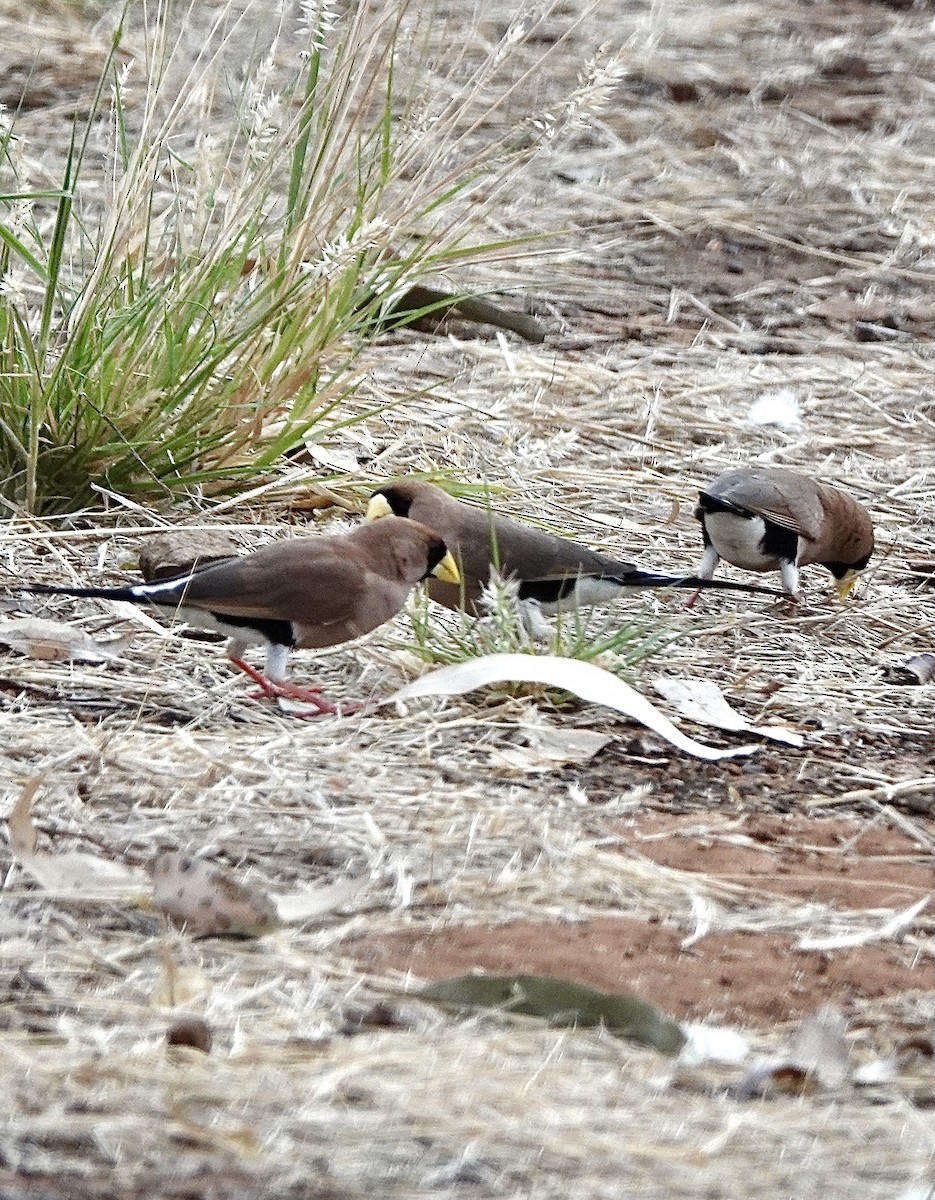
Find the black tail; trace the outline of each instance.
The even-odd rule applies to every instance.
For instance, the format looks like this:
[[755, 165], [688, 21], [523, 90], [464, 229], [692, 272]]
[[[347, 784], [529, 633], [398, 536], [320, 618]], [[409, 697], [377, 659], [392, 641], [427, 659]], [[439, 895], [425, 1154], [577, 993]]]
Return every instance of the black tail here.
[[555, 579], [521, 581], [518, 594], [520, 599], [556, 604], [573, 594], [580, 578], [604, 580], [624, 588], [674, 588], [695, 590], [714, 589], [760, 594], [783, 599], [785, 592], [759, 585], [723, 580], [709, 580], [694, 576], [675, 576], [634, 569], [618, 575], [607, 573], [598, 575], [587, 573], [580, 577], [573, 575]]
[[707, 589], [727, 590], [766, 595], [783, 599], [787, 594], [781, 590], [754, 584], [724, 580], [705, 579], [695, 576], [674, 576], [636, 570], [619, 579], [620, 584], [629, 587], [649, 587], [660, 588], [667, 587], [696, 590]]
[[147, 596], [138, 594], [135, 588], [76, 587], [34, 584], [36, 585], [14, 585], [9, 590], [34, 594], [53, 594], [126, 601], [137, 603], [144, 603], [148, 600]]

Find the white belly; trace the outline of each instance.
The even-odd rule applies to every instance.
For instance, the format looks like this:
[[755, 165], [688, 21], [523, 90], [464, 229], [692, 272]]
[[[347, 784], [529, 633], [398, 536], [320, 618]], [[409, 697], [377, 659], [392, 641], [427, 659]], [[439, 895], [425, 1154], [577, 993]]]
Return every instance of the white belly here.
[[765, 556], [759, 548], [765, 533], [765, 523], [761, 517], [744, 518], [730, 513], [706, 513], [704, 523], [710, 541], [719, 556], [733, 565], [750, 570], [759, 571], [778, 568], [777, 559]]
[[252, 646], [264, 646], [268, 644], [268, 638], [258, 631], [248, 626], [229, 625], [218, 619], [211, 613], [196, 607], [156, 605], [172, 625], [181, 622], [192, 628], [217, 633], [235, 640], [240, 649]]
[[623, 587], [620, 583], [610, 579], [603, 579], [586, 576], [581, 576], [576, 581], [573, 590], [563, 599], [557, 603], [545, 601], [539, 603], [542, 612], [553, 615], [560, 610], [568, 611], [578, 607], [597, 605], [618, 599], [633, 590]]

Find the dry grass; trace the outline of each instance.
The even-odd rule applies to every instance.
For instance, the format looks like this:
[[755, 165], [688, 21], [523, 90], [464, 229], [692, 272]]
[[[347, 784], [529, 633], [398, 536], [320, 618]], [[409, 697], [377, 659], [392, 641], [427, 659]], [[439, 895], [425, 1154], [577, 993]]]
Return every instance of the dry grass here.
[[[715, 927], [796, 932], [862, 928], [872, 919], [672, 872], [610, 851], [604, 824], [645, 806], [672, 803], [667, 777], [619, 753], [609, 766], [522, 779], [492, 765], [492, 754], [538, 718], [603, 728], [658, 760], [659, 744], [590, 710], [559, 714], [527, 699], [490, 704], [482, 694], [411, 712], [303, 724], [246, 697], [217, 648], [159, 632], [144, 615], [64, 602], [40, 607], [105, 638], [116, 628], [134, 636], [119, 665], [66, 665], [5, 656], [0, 666], [0, 766], [9, 805], [27, 779], [43, 779], [35, 811], [45, 844], [149, 863], [161, 848], [197, 849], [275, 888], [369, 872], [367, 893], [346, 915], [255, 943], [193, 942], [142, 910], [41, 895], [3, 851], [2, 1044], [9, 1120], [0, 1147], [2, 1195], [712, 1197], [896, 1197], [932, 1155], [929, 1066], [881, 1088], [754, 1104], [726, 1101], [718, 1072], [677, 1075], [655, 1055], [602, 1036], [490, 1021], [461, 1023], [404, 1005], [408, 1027], [341, 1036], [346, 1020], [405, 981], [363, 977], [341, 949], [348, 934], [443, 922], [638, 914], [692, 928], [694, 898], [713, 908]], [[805, 574], [812, 603], [791, 618], [764, 604], [713, 598], [689, 615], [671, 598], [640, 600], [642, 615], [706, 631], [667, 650], [663, 670], [715, 679], [752, 719], [787, 723], [809, 735], [772, 785], [778, 801], [786, 780], [810, 781], [812, 809], [868, 813], [903, 796], [916, 804], [904, 821], [931, 847], [935, 705], [931, 689], [891, 685], [883, 668], [931, 646], [935, 593], [910, 583], [906, 561], [932, 550], [935, 408], [932, 390], [932, 232], [926, 156], [932, 137], [930, 12], [871, 4], [770, 6], [670, 1], [623, 15], [610, 3], [583, 19], [541, 86], [560, 94], [600, 42], [613, 42], [628, 69], [617, 105], [509, 188], [488, 218], [495, 235], [564, 231], [532, 260], [472, 272], [470, 283], [522, 286], [555, 332], [543, 347], [401, 332], [370, 347], [362, 407], [430, 386], [432, 393], [334, 437], [329, 449], [357, 458], [358, 471], [330, 485], [351, 508], [365, 481], [418, 469], [504, 486], [503, 506], [660, 569], [694, 567], [700, 543], [690, 512], [696, 486], [732, 462], [754, 458], [805, 469], [846, 485], [874, 509], [880, 546], [857, 603], [825, 604], [822, 571]], [[91, 529], [13, 521], [0, 531], [2, 565], [23, 577], [91, 580], [126, 563], [151, 520], [119, 509]], [[400, 630], [295, 665], [339, 695], [385, 694], [414, 669], [411, 657], [387, 645]], [[292, 507], [316, 472], [299, 468], [251, 499], [187, 521], [231, 522], [249, 546], [307, 517]], [[909, 994], [854, 1008], [862, 1044], [935, 1017], [931, 995]], [[210, 1058], [165, 1051], [169, 991], [209, 1019], [218, 1041]], [[687, 773], [699, 809], [750, 805], [743, 776], [713, 767]], [[781, 388], [796, 393], [803, 423], [791, 433], [747, 423], [751, 402]], [[482, 15], [451, 5], [467, 58], [501, 35], [507, 18], [487, 4]], [[506, 137], [553, 99], [530, 87], [474, 138]], [[861, 310], [892, 309], [903, 328], [862, 343], [853, 336]], [[907, 955], [932, 955], [932, 925], [924, 916], [905, 941]], [[57, 144], [61, 107], [28, 115]], [[833, 301], [854, 306], [850, 317], [815, 314]], [[761, 1029], [753, 1037], [765, 1051], [780, 1035]]]

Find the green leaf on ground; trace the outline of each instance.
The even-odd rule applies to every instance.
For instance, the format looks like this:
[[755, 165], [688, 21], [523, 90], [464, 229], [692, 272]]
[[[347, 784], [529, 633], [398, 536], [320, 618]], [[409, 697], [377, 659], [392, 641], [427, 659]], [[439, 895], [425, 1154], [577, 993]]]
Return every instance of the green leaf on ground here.
[[433, 982], [417, 993], [420, 998], [460, 1012], [486, 1008], [496, 1008], [508, 1012], [542, 1018], [555, 1025], [589, 1027], [603, 1025], [611, 1032], [668, 1054], [677, 1054], [686, 1040], [679, 1025], [655, 1007], [629, 993], [603, 992], [583, 984], [554, 977], [524, 974], [512, 975], [468, 974]]

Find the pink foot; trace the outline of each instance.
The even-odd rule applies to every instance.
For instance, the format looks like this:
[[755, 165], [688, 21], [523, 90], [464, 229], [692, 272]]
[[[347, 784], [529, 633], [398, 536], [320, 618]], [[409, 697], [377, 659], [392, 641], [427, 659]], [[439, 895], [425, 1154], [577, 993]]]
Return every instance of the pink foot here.
[[313, 705], [319, 714], [333, 714], [339, 711], [339, 707], [323, 696], [321, 688], [291, 684], [285, 681], [277, 682], [268, 680], [267, 684], [271, 690], [271, 696], [295, 700]]
[[319, 688], [291, 684], [272, 682], [275, 696], [311, 704], [316, 711], [309, 713], [295, 713], [294, 715], [304, 718], [318, 715], [333, 714], [340, 716], [359, 712], [367, 706], [361, 702], [334, 702], [325, 697]]
[[336, 704], [324, 697], [320, 688], [298, 685], [283, 681], [271, 680], [242, 660], [231, 658], [232, 662], [258, 685], [258, 691], [250, 693], [251, 698], [266, 699], [286, 698], [293, 699], [313, 705], [317, 712], [307, 715], [347, 714], [359, 711], [365, 705], [353, 702]]

